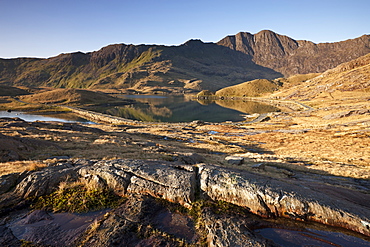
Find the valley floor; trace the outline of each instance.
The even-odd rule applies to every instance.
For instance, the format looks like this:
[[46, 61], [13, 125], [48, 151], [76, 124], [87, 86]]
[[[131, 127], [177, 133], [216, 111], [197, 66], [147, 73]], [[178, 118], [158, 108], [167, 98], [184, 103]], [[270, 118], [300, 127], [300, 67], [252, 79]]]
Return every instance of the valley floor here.
[[[128, 121], [113, 125], [101, 123], [95, 124], [48, 122], [26, 122], [19, 119], [0, 119], [0, 149], [1, 157], [0, 170], [2, 175], [28, 170], [33, 171], [51, 166], [57, 162], [71, 162], [84, 159], [92, 162], [122, 159], [176, 161], [189, 165], [202, 163], [216, 167], [221, 171], [228, 170], [237, 174], [250, 174], [250, 176], [262, 176], [268, 185], [272, 180], [289, 184], [298, 184], [302, 181], [304, 189], [310, 188], [321, 193], [326, 193], [327, 198], [341, 198], [341, 203], [350, 207], [368, 209], [367, 203], [359, 195], [367, 197], [369, 193], [370, 143], [370, 104], [368, 100], [358, 100], [352, 99], [347, 101], [331, 101], [303, 102], [310, 107], [305, 110], [271, 113], [257, 121], [252, 121], [259, 116], [251, 116], [248, 121], [236, 123], [210, 123], [199, 121], [188, 123], [147, 123], [135, 121]], [[342, 196], [341, 188], [347, 192]], [[368, 217], [366, 214], [359, 217]]]
[[[304, 170], [308, 172], [325, 173], [341, 176], [365, 179], [369, 179], [370, 151], [370, 103], [363, 101], [361, 102], [332, 102], [315, 106], [311, 109], [302, 111], [271, 113], [260, 122], [254, 122], [253, 118], [246, 122], [234, 123], [209, 123], [198, 121], [187, 123], [146, 123], [135, 121], [129, 121], [122, 125], [101, 124], [91, 125], [87, 124], [53, 123], [48, 124], [39, 122], [27, 123], [6, 119], [1, 121], [0, 133], [9, 138], [14, 137], [21, 144], [23, 138], [28, 140], [47, 141], [52, 144], [46, 148], [35, 146], [29, 147], [25, 144], [21, 145], [3, 145], [2, 150], [2, 162], [14, 160], [43, 160], [54, 157], [85, 158], [94, 159], [131, 158], [151, 159], [156, 158], [171, 160], [177, 159], [180, 153], [189, 152], [203, 155], [206, 162], [223, 166], [231, 166], [225, 159], [228, 155], [244, 157], [244, 162], [236, 168], [251, 169], [256, 161], [277, 160], [273, 165], [282, 166], [292, 170]], [[14, 162], [0, 164], [4, 167]], [[7, 159], [7, 151], [10, 155]]]

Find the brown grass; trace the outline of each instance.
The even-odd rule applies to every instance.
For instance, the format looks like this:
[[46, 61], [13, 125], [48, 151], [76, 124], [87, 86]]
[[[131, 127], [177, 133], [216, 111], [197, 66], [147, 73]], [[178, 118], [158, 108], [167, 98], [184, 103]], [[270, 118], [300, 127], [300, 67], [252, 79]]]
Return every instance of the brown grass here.
[[0, 176], [12, 173], [18, 173], [26, 171], [35, 171], [47, 166], [47, 163], [45, 163], [41, 161], [15, 161], [11, 162], [8, 162], [0, 163]]

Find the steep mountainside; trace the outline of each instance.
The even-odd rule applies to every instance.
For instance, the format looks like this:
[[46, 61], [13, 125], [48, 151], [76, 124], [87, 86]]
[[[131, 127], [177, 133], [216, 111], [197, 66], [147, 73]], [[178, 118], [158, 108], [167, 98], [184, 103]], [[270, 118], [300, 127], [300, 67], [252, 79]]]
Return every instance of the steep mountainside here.
[[273, 70], [257, 65], [251, 61], [249, 56], [213, 43], [204, 43], [198, 40], [191, 40], [180, 46], [132, 45], [118, 44], [105, 47], [98, 51], [86, 54], [80, 52], [61, 55], [47, 59], [29, 59], [25, 58], [13, 59], [0, 59], [0, 82], [12, 85], [41, 86], [83, 88], [129, 88], [142, 91], [148, 88], [178, 88], [178, 90], [198, 90], [205, 89], [216, 90], [226, 86], [232, 85], [256, 78], [275, 78], [282, 75]]
[[332, 68], [340, 64], [357, 58], [366, 54], [370, 53], [370, 35], [364, 35], [358, 38], [334, 43], [324, 43], [316, 44], [309, 41], [299, 40], [295, 40], [286, 36], [280, 35], [268, 30], [264, 30], [254, 35], [246, 32], [241, 32], [235, 35], [228, 36], [218, 42], [218, 44], [243, 53], [249, 55], [255, 63], [275, 70], [281, 73], [285, 76], [290, 76], [296, 74], [320, 73]]

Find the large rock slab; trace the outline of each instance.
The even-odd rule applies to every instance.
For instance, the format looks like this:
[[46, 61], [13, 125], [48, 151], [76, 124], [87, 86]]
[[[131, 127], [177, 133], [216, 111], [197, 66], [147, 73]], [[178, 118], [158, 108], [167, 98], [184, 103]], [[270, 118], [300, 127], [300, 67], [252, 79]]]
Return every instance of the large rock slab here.
[[[370, 201], [370, 196], [369, 194], [352, 191], [352, 193], [345, 188], [339, 188], [344, 192], [352, 196], [344, 196], [343, 193], [328, 193], [332, 190], [338, 190], [338, 186], [324, 184], [317, 181], [313, 181], [301, 184], [302, 181], [292, 179], [288, 180], [280, 180], [241, 171], [233, 171], [218, 167], [206, 165], [199, 165], [200, 179], [200, 187], [205, 197], [209, 197], [216, 201], [220, 200], [232, 203], [236, 205], [248, 208], [250, 211], [264, 217], [285, 217], [303, 221], [315, 221], [329, 225], [347, 228], [361, 233], [370, 236], [370, 206], [356, 202]], [[317, 185], [321, 186], [311, 186], [310, 184]]]
[[159, 161], [154, 161], [132, 160], [125, 159], [121, 160], [102, 161], [90, 164], [70, 163], [62, 163], [58, 165], [45, 168], [39, 171], [31, 172], [17, 184], [16, 180], [19, 176], [10, 175], [1, 177], [0, 182], [0, 192], [5, 192], [15, 186], [15, 194], [23, 198], [36, 197], [49, 194], [56, 190], [61, 182], [82, 179], [113, 190], [118, 195], [123, 196], [130, 194], [147, 194], [158, 198], [162, 198], [172, 202], [178, 203], [186, 207], [190, 208], [195, 199], [196, 184], [196, 174], [193, 170], [193, 166]]
[[0, 246], [12, 246], [17, 247], [22, 245], [22, 242], [14, 236], [13, 232], [8, 227], [4, 225], [0, 225]]
[[196, 173], [192, 170], [192, 166], [178, 166], [172, 163], [157, 161], [125, 160], [114, 160], [105, 162], [105, 165], [121, 170], [130, 174], [131, 175], [130, 182], [127, 188], [127, 193], [142, 194], [147, 194], [156, 197], [165, 199], [172, 202], [178, 203], [186, 207], [190, 208], [195, 199], [196, 183]]

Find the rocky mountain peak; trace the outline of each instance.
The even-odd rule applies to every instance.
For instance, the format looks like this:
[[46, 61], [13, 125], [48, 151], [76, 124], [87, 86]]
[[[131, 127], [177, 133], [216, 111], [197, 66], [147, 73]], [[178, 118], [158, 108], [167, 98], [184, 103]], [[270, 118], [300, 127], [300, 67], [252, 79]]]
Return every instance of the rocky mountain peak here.
[[247, 32], [239, 32], [238, 34], [228, 36], [218, 42], [217, 44], [252, 56], [255, 63], [270, 68], [287, 76], [297, 74], [316, 73], [323, 72], [340, 64], [370, 53], [370, 35], [364, 35], [358, 38], [334, 43], [324, 43], [316, 44], [312, 42], [303, 40], [295, 40], [287, 36], [278, 34], [269, 30], [264, 30], [255, 34], [251, 34]]

